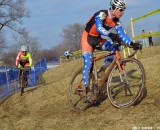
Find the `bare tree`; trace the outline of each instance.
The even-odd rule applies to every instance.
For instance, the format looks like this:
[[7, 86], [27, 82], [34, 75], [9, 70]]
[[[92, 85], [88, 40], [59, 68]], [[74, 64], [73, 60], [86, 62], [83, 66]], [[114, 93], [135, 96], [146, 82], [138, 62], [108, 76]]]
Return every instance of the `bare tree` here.
[[21, 21], [23, 17], [28, 17], [29, 15], [29, 11], [27, 11], [24, 5], [25, 1], [26, 0], [0, 0], [0, 26], [1, 24], [0, 29], [1, 30], [5, 27], [7, 27], [15, 31], [19, 32], [20, 30], [21, 29], [17, 27], [17, 24], [21, 24], [23, 22]]
[[59, 56], [62, 56], [64, 52], [65, 50], [66, 52], [66, 47], [63, 47], [65, 46], [61, 43], [57, 44], [59, 45], [52, 47], [54, 48], [48, 49], [46, 49], [42, 50], [40, 54], [39, 54], [41, 58], [45, 58], [47, 60], [51, 60], [55, 58], [59, 58]]
[[83, 30], [84, 30], [85, 25], [77, 23], [76, 24], [70, 25], [69, 25], [65, 28], [63, 30], [61, 35], [63, 39], [61, 40], [63, 41], [58, 44], [58, 45], [53, 47], [53, 48], [41, 51], [41, 57], [46, 58], [48, 60], [56, 58], [60, 58], [58, 57], [63, 56], [65, 51], [69, 50], [72, 51], [70, 52], [75, 51], [80, 49], [80, 42]]
[[3, 59], [2, 57], [3, 63], [3, 65], [15, 66], [16, 57], [18, 50], [18, 45], [14, 44], [9, 46], [8, 46], [6, 50], [7, 51], [3, 53]]
[[80, 42], [83, 30], [84, 30], [85, 26], [86, 25], [82, 24], [76, 23], [77, 24], [69, 25], [65, 28], [63, 30], [61, 35], [63, 39], [63, 44], [67, 45], [68, 49], [72, 51], [79, 50], [80, 48]]
[[5, 37], [3, 33], [1, 31], [0, 34], [0, 58], [1, 60], [2, 54], [4, 50], [7, 46], [6, 42], [5, 41]]
[[45, 49], [43, 50], [42, 50], [40, 54], [41, 58], [45, 58], [46, 60], [50, 60], [56, 58], [55, 52], [53, 50], [49, 49]]

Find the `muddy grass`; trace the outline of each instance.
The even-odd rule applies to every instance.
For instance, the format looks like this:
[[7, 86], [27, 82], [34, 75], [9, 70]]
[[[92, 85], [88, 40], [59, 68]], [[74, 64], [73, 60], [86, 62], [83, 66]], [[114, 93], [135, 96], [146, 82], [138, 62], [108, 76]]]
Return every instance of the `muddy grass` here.
[[62, 65], [46, 71], [43, 76], [45, 80], [45, 85], [40, 85], [35, 88], [25, 90], [24, 96], [20, 96], [20, 93], [17, 93], [8, 97], [0, 103], [0, 130], [65, 130], [116, 130], [125, 130], [142, 128], [151, 128], [155, 129], [160, 128], [160, 77], [160, 47], [156, 47], [144, 48], [142, 53], [138, 53], [138, 58], [143, 64], [146, 72], [147, 82], [146, 80], [147, 96], [138, 105], [127, 108], [119, 109], [116, 108], [111, 105], [108, 99], [104, 100], [99, 106], [92, 107], [83, 112], [77, 113], [72, 111], [68, 104], [67, 99], [67, 90], [70, 78], [77, 66], [82, 66], [83, 64], [82, 60], [70, 61], [72, 62], [62, 64]]

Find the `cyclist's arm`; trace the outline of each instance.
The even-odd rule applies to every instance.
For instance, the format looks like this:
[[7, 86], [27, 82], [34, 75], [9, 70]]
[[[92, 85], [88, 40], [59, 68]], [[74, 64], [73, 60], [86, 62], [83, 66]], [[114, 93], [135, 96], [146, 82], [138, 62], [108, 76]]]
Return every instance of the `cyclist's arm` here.
[[122, 26], [119, 24], [118, 23], [115, 27], [117, 32], [119, 35], [121, 39], [126, 45], [130, 45], [131, 41], [129, 37], [127, 37], [129, 36], [125, 34], [123, 28], [122, 30]]
[[30, 68], [32, 65], [32, 57], [30, 53], [28, 51], [28, 57]]
[[[101, 35], [108, 36], [110, 32], [106, 30], [103, 26], [103, 21], [106, 17], [105, 13], [104, 12], [100, 12], [100, 14], [99, 15], [95, 17], [96, 27], [97, 33], [98, 31]], [[130, 45], [131, 41], [130, 39], [124, 32], [121, 25], [119, 24], [121, 23], [117, 23], [116, 27], [115, 25], [116, 30], [119, 35], [121, 39], [126, 45]]]
[[109, 33], [103, 26], [103, 20], [105, 20], [106, 16], [107, 15], [103, 12], [100, 12], [99, 15], [98, 15], [95, 17], [96, 27], [97, 32], [101, 34], [101, 35], [108, 36], [109, 34]]
[[17, 55], [15, 64], [18, 68], [18, 66], [20, 58], [20, 53], [21, 55], [20, 51]]

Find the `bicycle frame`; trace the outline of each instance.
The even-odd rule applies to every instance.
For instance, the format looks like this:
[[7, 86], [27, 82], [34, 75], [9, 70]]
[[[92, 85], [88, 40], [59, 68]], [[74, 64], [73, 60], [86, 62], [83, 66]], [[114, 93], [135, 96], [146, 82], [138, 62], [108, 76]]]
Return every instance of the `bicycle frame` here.
[[20, 77], [21, 91], [21, 97], [23, 92], [24, 92], [24, 89], [27, 85], [28, 79], [28, 75], [26, 74], [28, 70], [29, 72], [29, 69], [27, 68], [21, 68], [19, 69], [23, 72], [22, 73]]
[[24, 79], [28, 79], [28, 77], [26, 73], [27, 73], [27, 70], [23, 70], [22, 73], [22, 75], [21, 75]]
[[113, 68], [115, 64], [117, 64], [120, 72], [120, 76], [122, 73], [122, 71], [124, 68], [123, 64], [121, 67], [120, 61], [121, 57], [118, 51], [116, 49], [116, 51], [112, 53], [106, 54], [100, 55], [102, 56], [93, 57], [93, 67], [95, 79], [96, 84], [98, 84], [100, 89], [101, 92], [101, 90], [103, 85], [106, 81], [110, 72], [111, 72], [111, 69], [108, 69], [108, 70], [105, 74], [102, 80], [101, 81], [100, 83], [98, 80], [97, 67], [96, 64], [98, 60], [99, 62], [99, 60], [109, 56], [111, 55], [115, 55], [115, 56], [112, 62], [109, 66], [109, 68]]
[[[130, 58], [135, 55], [137, 51], [135, 51], [130, 55], [126, 58], [121, 58], [121, 56], [118, 50], [114, 51], [116, 52], [102, 54], [99, 56], [93, 57], [93, 61], [92, 66], [90, 73], [90, 75], [89, 86], [92, 91], [95, 98], [93, 102], [85, 102], [85, 97], [86, 93], [82, 75], [83, 75], [83, 69], [85, 68], [78, 68], [73, 75], [69, 84], [68, 99], [70, 106], [74, 109], [72, 110], [79, 111], [84, 110], [89, 107], [92, 103], [97, 103], [102, 99], [100, 98], [106, 97], [106, 94], [112, 105], [118, 108], [123, 107], [127, 107], [138, 104], [143, 94], [145, 89], [144, 84], [145, 86], [145, 71], [143, 66], [140, 61], [134, 58]], [[111, 55], [115, 55], [113, 60], [110, 64], [110, 65], [105, 68], [100, 64], [96, 64], [101, 62], [98, 60], [101, 60]], [[101, 76], [99, 80], [99, 72], [101, 72]], [[101, 67], [100, 69], [98, 68]]]

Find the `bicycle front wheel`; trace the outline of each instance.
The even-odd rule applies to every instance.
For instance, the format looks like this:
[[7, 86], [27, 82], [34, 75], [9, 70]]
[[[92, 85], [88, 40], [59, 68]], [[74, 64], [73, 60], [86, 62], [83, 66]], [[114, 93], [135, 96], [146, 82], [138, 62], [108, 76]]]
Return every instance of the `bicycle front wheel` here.
[[109, 76], [107, 86], [108, 97], [113, 106], [118, 107], [127, 107], [133, 105], [138, 101], [142, 94], [144, 89], [146, 77], [145, 79], [145, 71], [142, 64], [137, 59], [131, 58], [130, 59], [126, 59], [122, 60], [122, 64], [121, 65], [125, 68], [121, 71], [123, 72], [120, 72], [117, 65], [113, 68]]
[[22, 96], [24, 92], [24, 88], [26, 87], [27, 81], [27, 77], [24, 75], [22, 75], [20, 80], [21, 88], [21, 94], [20, 95]]
[[[68, 93], [68, 100], [69, 104], [74, 111], [80, 111], [84, 110], [90, 106], [91, 104], [92, 103], [86, 102], [84, 100], [86, 95], [84, 83], [82, 78], [82, 74], [83, 68], [79, 68], [74, 74], [71, 79], [69, 86]], [[92, 83], [92, 78], [90, 78], [90, 87]]]

